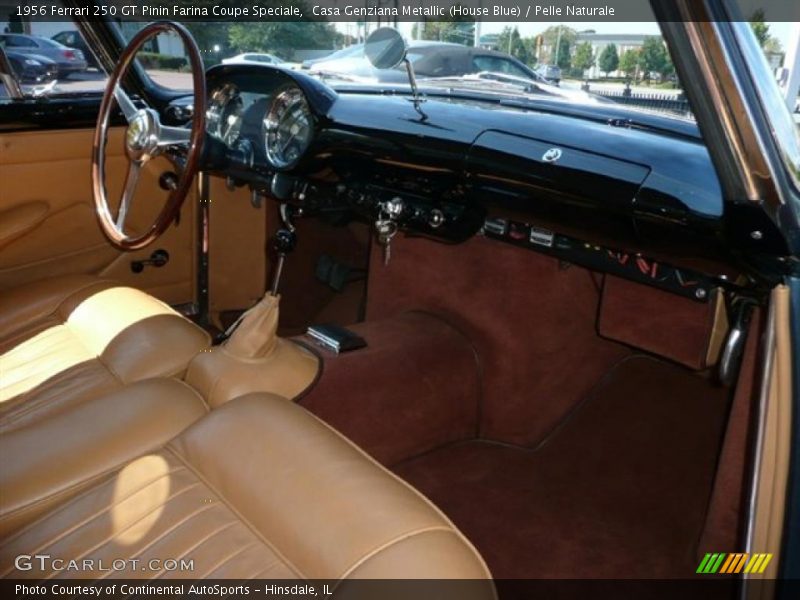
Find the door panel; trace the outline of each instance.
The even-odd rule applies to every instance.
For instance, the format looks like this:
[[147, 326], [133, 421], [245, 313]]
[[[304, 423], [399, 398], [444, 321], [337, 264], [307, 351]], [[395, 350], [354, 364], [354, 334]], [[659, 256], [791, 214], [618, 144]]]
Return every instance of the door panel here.
[[[101, 232], [94, 213], [91, 185], [91, 154], [93, 129], [0, 133], [0, 290], [38, 279], [65, 274], [97, 274], [146, 291], [172, 304], [192, 301], [194, 297], [194, 252], [196, 196], [193, 192], [184, 204], [179, 225], [173, 226], [153, 245], [137, 252], [123, 253], [112, 247]], [[158, 185], [159, 175], [171, 169], [168, 160], [162, 158], [149, 162], [142, 171], [129, 220], [131, 229], [142, 229], [151, 222], [163, 204], [167, 194]], [[123, 145], [124, 127], [109, 131], [107, 166], [109, 196], [118, 200], [127, 168]], [[159, 247], [168, 251], [170, 256], [168, 264], [160, 268], [146, 267], [142, 273], [134, 274], [129, 267], [132, 261], [146, 258]]]
[[267, 242], [267, 221], [270, 221], [270, 234], [277, 226], [277, 207], [273, 200], [263, 200], [259, 209], [251, 204], [248, 188], [228, 189], [224, 179], [210, 176], [210, 259], [209, 263], [210, 307], [213, 316], [225, 311], [247, 308], [253, 305], [263, 296], [266, 286], [266, 273], [268, 269], [265, 249]]

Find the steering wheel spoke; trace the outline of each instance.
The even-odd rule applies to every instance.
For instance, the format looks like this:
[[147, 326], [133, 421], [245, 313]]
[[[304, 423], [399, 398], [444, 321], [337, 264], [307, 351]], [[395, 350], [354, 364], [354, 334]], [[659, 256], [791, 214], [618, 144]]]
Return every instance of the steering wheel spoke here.
[[191, 139], [191, 130], [185, 128], [159, 125], [158, 142], [158, 146], [163, 147], [179, 145], [180, 146], [188, 146]]
[[119, 83], [117, 83], [114, 88], [114, 97], [124, 116], [127, 122], [131, 122], [138, 111], [138, 109], [125, 91], [124, 91]]
[[142, 165], [139, 161], [130, 161], [123, 192], [115, 224], [117, 228], [120, 232], [124, 232], [124, 227], [130, 208], [132, 204]]

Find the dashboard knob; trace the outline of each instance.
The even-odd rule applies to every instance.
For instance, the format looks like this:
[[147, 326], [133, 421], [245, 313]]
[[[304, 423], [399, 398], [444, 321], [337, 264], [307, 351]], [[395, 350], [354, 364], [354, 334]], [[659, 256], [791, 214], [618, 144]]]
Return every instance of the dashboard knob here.
[[445, 221], [445, 217], [442, 211], [438, 209], [432, 209], [430, 213], [428, 218], [428, 222], [429, 226], [433, 228], [437, 228], [441, 226]]
[[164, 172], [159, 178], [158, 182], [160, 187], [165, 190], [170, 191], [174, 191], [178, 186], [178, 178], [176, 174], [172, 172]]

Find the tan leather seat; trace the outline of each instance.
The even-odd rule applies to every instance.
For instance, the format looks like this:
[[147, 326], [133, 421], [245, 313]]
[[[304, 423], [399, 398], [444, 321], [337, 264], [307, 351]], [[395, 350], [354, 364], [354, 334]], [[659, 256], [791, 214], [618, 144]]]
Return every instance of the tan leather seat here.
[[[83, 405], [0, 439], [0, 451], [34, 452], [39, 458], [21, 466], [0, 465], [0, 486], [12, 490], [12, 500], [2, 499], [3, 508], [19, 511], [23, 505], [70, 490], [71, 498], [51, 501], [44, 514], [38, 507], [14, 523], [15, 533], [4, 532], [0, 553], [0, 574], [4, 577], [79, 577], [298, 578], [315, 579], [364, 578], [489, 578], [487, 567], [472, 546], [430, 502], [307, 411], [282, 398], [266, 394], [253, 394], [236, 399], [209, 413], [169, 441], [164, 439], [168, 429], [179, 429], [206, 409], [192, 391], [175, 381], [137, 383], [125, 389], [126, 398], [98, 398], [94, 403], [130, 407], [121, 421], [138, 421], [145, 410], [153, 419], [152, 427], [128, 427], [127, 438], [118, 442], [112, 431], [123, 426], [104, 417], [97, 427], [113, 429], [85, 440], [72, 430], [82, 410], [98, 408]], [[45, 469], [47, 451], [36, 444], [43, 434], [59, 441], [57, 462], [42, 483], [24, 473]], [[184, 570], [170, 570], [154, 559], [183, 561]], [[70, 559], [77, 559], [84, 570], [69, 570]], [[151, 409], [154, 402], [169, 409], [165, 415]], [[111, 468], [125, 453], [131, 455], [124, 463]], [[136, 567], [118, 561], [137, 557]], [[115, 561], [118, 569], [104, 572]]]
[[77, 402], [92, 398], [134, 381], [157, 376], [181, 376], [191, 359], [210, 344], [209, 335], [165, 304], [142, 292], [88, 276], [69, 276], [44, 280], [0, 293], [0, 433], [18, 427]]
[[166, 443], [207, 413], [207, 405], [197, 392], [185, 383], [174, 379], [150, 379], [128, 385], [108, 394], [68, 406], [59, 412], [47, 414], [26, 426], [3, 433], [0, 438], [0, 539], [4, 539], [11, 533], [114, 473], [127, 463]]

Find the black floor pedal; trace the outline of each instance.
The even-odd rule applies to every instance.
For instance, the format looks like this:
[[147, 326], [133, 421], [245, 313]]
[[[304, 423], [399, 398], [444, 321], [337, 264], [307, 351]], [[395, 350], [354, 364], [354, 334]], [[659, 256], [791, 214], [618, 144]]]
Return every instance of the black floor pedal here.
[[366, 270], [350, 266], [337, 260], [328, 254], [322, 254], [318, 259], [315, 271], [315, 275], [317, 279], [337, 292], [341, 292], [345, 287], [349, 283], [362, 280], [366, 277]]

